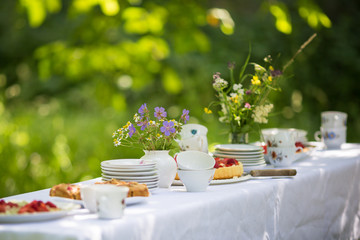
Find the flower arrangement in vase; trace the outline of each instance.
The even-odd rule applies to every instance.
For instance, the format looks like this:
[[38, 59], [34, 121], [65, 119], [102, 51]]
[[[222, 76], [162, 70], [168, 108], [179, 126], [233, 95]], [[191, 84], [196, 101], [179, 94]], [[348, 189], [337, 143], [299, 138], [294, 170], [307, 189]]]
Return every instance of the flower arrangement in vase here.
[[[232, 143], [248, 143], [248, 132], [256, 130], [260, 132], [260, 128], [255, 126], [267, 123], [269, 114], [273, 108], [273, 104], [269, 101], [268, 96], [271, 91], [280, 91], [279, 82], [284, 77], [283, 73], [289, 65], [293, 62], [295, 58], [317, 35], [314, 34], [302, 45], [293, 57], [281, 70], [275, 69], [270, 55], [264, 58], [264, 64], [249, 63], [250, 57], [250, 50], [244, 64], [240, 70], [239, 78], [235, 80], [234, 73], [235, 63], [229, 63], [228, 68], [230, 71], [230, 81], [223, 79], [218, 71], [213, 76], [213, 87], [216, 93], [217, 101], [212, 102], [209, 106], [204, 109], [205, 113], [210, 114], [212, 113], [211, 107], [214, 105], [219, 105], [221, 109], [218, 113], [219, 115], [219, 121], [228, 125], [230, 134], [229, 141]], [[244, 74], [248, 65], [252, 65], [254, 70], [250, 73]]]
[[[266, 57], [265, 60], [266, 65], [264, 66], [254, 63], [248, 63], [249, 59], [249, 55], [240, 73], [238, 82], [233, 76], [235, 64], [231, 63], [227, 64], [231, 74], [230, 82], [223, 79], [218, 72], [213, 75], [213, 87], [216, 92], [216, 96], [218, 101], [211, 103], [209, 107], [204, 109], [206, 113], [213, 113], [210, 109], [211, 106], [216, 104], [220, 105], [221, 109], [219, 112], [219, 121], [225, 123], [229, 126], [230, 138], [230, 143], [247, 143], [248, 141], [247, 135], [253, 128], [255, 124], [267, 123], [268, 119], [268, 115], [274, 106], [268, 101], [268, 96], [271, 91], [279, 91], [280, 89], [277, 83], [282, 76], [282, 72], [279, 70], [275, 70], [271, 63], [272, 60], [270, 56]], [[250, 74], [244, 74], [244, 70], [248, 64], [254, 65], [254, 73]], [[243, 86], [248, 77], [249, 81], [250, 79], [248, 87]]]
[[189, 119], [189, 110], [184, 109], [178, 121], [174, 119], [168, 120], [167, 117], [167, 113], [163, 107], [155, 107], [154, 112], [154, 120], [151, 120], [149, 108], [148, 110], [146, 103], [144, 103], [133, 117], [133, 122], [129, 121], [122, 127], [116, 130], [113, 134], [113, 141], [115, 146], [139, 147], [144, 150], [145, 154], [141, 159], [157, 161], [156, 162], [159, 178], [159, 187], [168, 188], [171, 184], [175, 177], [177, 166], [175, 161], [169, 154], [169, 150], [178, 145], [178, 143], [174, 140], [179, 138], [182, 127]]

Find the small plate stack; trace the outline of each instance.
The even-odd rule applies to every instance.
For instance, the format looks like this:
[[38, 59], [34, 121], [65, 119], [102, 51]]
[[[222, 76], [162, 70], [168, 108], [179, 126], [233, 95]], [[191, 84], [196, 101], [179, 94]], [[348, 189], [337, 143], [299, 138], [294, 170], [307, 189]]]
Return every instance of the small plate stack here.
[[142, 183], [146, 184], [149, 190], [152, 190], [158, 188], [159, 177], [155, 161], [136, 159], [117, 159], [115, 160], [109, 160], [101, 162], [102, 178], [105, 181], [111, 180], [112, 178], [128, 182], [135, 182]]
[[242, 163], [245, 171], [248, 171], [253, 169], [265, 167], [266, 163], [264, 158], [263, 149], [262, 147], [253, 145], [245, 144], [221, 144], [215, 146], [215, 152], [213, 153], [213, 157], [226, 158], [233, 158]]

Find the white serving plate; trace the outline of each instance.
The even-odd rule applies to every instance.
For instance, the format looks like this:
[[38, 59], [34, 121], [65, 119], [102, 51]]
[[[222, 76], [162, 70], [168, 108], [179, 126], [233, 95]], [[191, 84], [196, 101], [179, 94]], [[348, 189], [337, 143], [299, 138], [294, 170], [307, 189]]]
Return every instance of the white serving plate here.
[[[136, 182], [141, 183], [147, 184], [148, 183], [158, 183], [159, 180], [157, 179], [153, 180], [136, 180]], [[103, 177], [102, 178], [103, 181], [108, 181], [112, 179], [113, 178]], [[128, 182], [135, 181], [133, 180], [129, 180], [117, 179], [119, 180]]]
[[215, 155], [219, 155], [218, 154], [234, 156], [234, 155], [239, 156], [247, 156], [245, 157], [250, 156], [248, 157], [252, 156], [255, 156], [263, 154], [263, 150], [259, 151], [253, 151], [249, 152], [243, 151], [227, 151], [217, 150], [211, 154]]
[[265, 161], [265, 158], [263, 157], [256, 159], [236, 159], [237, 161], [241, 161], [243, 163], [256, 163], [260, 162]]
[[144, 167], [138, 168], [134, 167], [136, 168], [117, 168], [102, 166], [101, 169], [102, 170], [116, 171], [125, 172], [145, 172], [154, 171], [156, 170], [156, 166]]
[[260, 162], [254, 163], [242, 163], [243, 165], [243, 167], [258, 166], [266, 164], [266, 162], [264, 161]]
[[235, 155], [221, 154], [214, 154], [213, 157], [227, 158], [242, 159], [258, 159], [263, 158], [263, 154], [262, 153], [258, 155], [248, 156]]
[[102, 172], [109, 175], [114, 175], [131, 176], [149, 176], [157, 174], [157, 170], [143, 171], [125, 171], [121, 171], [111, 170], [111, 171], [106, 169], [102, 169]]
[[[139, 203], [144, 201], [147, 200], [148, 197], [142, 197], [138, 196], [140, 197], [129, 197], [125, 198], [125, 201], [126, 205], [131, 205]], [[83, 200], [76, 200], [67, 198], [59, 197], [50, 197], [52, 198], [56, 200], [56, 201], [60, 201], [70, 203], [76, 204], [84, 206], [84, 204]]]
[[215, 146], [215, 149], [218, 149], [222, 151], [228, 151], [251, 152], [256, 152], [263, 151], [262, 147], [253, 145], [245, 144], [220, 144]]
[[[248, 174], [244, 174], [243, 176], [229, 179], [221, 179], [211, 180], [210, 185], [214, 185], [225, 184], [235, 183], [245, 181], [250, 179], [250, 175]], [[172, 184], [172, 185], [177, 186], [181, 186], [184, 184], [180, 181], [182, 180], [174, 180]]]
[[267, 164], [260, 164], [262, 165], [250, 166], [246, 166], [248, 165], [243, 166], [244, 171], [246, 172], [250, 172], [251, 170], [258, 169], [263, 169], [267, 167]]
[[[61, 209], [62, 210], [57, 211], [45, 212], [40, 212], [24, 214], [6, 215], [1, 215], [0, 213], [0, 222], [3, 223], [12, 223], [33, 222], [44, 221], [48, 220], [57, 219], [69, 215], [71, 211], [81, 208], [81, 205], [74, 203], [66, 202], [62, 202], [52, 201], [57, 207]], [[14, 201], [16, 200], [12, 200], [10, 201]], [[26, 202], [30, 202], [32, 201], [28, 201]]]
[[104, 174], [103, 172], [102, 177], [109, 178], [114, 178], [125, 181], [124, 179], [131, 181], [146, 180], [157, 180], [159, 179], [159, 175], [145, 176], [128, 176], [118, 175], [114, 175]]
[[156, 165], [156, 162], [154, 161], [149, 160], [133, 159], [116, 159], [112, 160], [108, 160], [101, 162], [101, 166], [102, 166], [120, 169], [139, 168], [147, 168], [152, 167]]

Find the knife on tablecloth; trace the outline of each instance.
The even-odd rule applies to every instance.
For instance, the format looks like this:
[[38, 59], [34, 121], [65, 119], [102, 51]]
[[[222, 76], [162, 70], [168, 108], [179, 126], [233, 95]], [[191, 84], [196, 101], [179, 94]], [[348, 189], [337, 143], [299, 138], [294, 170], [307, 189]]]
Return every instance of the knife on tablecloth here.
[[250, 171], [250, 175], [253, 177], [265, 177], [282, 176], [290, 176], [288, 177], [295, 176], [297, 173], [298, 172], [294, 169], [260, 169], [258, 170], [252, 170]]

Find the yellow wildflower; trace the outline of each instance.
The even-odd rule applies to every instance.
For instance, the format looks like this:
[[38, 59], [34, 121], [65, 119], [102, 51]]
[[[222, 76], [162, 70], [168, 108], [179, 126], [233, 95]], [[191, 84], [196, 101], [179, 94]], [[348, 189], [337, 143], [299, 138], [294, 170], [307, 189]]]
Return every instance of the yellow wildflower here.
[[260, 85], [261, 83], [261, 82], [258, 77], [259, 76], [254, 75], [256, 76], [253, 76], [252, 80], [251, 78], [251, 83], [254, 85]]
[[274, 71], [274, 68], [271, 66], [269, 66], [269, 70], [272, 71]]
[[236, 95], [232, 97], [231, 98], [231, 99], [234, 103], [238, 103], [238, 99], [239, 97], [240, 96]]
[[268, 81], [272, 82], [270, 81], [272, 81], [272, 76], [268, 76]]
[[205, 107], [204, 110], [205, 113], [207, 114], [211, 114], [212, 113], [212, 109], [211, 111], [210, 109]]

